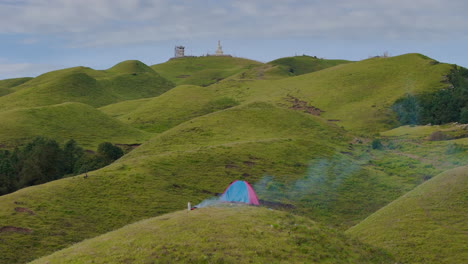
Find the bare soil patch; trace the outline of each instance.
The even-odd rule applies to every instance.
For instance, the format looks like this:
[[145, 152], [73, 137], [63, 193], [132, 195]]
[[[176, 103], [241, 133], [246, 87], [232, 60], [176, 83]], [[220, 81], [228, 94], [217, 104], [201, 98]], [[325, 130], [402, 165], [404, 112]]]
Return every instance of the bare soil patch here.
[[35, 213], [31, 210], [27, 208], [19, 207], [17, 207], [13, 209], [17, 212], [26, 213], [30, 215], [35, 215]]
[[12, 232], [17, 233], [23, 233], [25, 234], [30, 233], [33, 231], [30, 229], [25, 228], [10, 226], [5, 226], [0, 228], [0, 233]]
[[318, 108], [313, 106], [309, 106], [307, 102], [305, 101], [299, 100], [298, 98], [291, 96], [289, 96], [285, 99], [289, 102], [292, 103], [292, 106], [288, 108], [299, 111], [302, 111], [309, 114], [317, 116], [320, 116], [321, 112], [325, 112], [324, 111]]

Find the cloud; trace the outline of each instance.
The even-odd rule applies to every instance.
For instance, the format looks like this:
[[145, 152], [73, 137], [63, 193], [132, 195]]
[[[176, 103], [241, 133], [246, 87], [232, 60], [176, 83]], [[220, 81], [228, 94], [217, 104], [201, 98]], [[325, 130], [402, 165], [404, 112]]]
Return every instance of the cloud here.
[[0, 79], [23, 77], [32, 76], [36, 76], [45, 72], [61, 68], [61, 67], [54, 65], [43, 64], [25, 63], [10, 63], [5, 60], [0, 60]]
[[464, 0], [353, 0], [331, 0], [327, 1], [309, 0], [234, 0], [230, 1], [140, 0], [25, 0], [21, 1], [0, 1], [0, 33], [48, 34], [64, 39], [71, 46], [100, 46], [158, 42], [168, 40], [222, 37], [226, 38], [299, 37], [312, 37], [332, 39], [423, 39], [429, 41], [468, 37], [468, 3]]

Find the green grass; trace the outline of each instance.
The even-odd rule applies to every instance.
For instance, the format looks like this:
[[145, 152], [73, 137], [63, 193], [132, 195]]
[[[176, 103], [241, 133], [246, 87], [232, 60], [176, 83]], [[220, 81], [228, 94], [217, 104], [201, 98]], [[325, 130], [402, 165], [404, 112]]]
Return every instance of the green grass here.
[[[159, 215], [183, 208], [188, 200], [195, 204], [223, 190], [234, 179], [243, 179], [252, 183], [257, 191], [260, 199], [295, 206], [284, 209], [312, 218], [326, 225], [345, 229], [355, 224], [405, 192], [409, 185], [400, 186], [403, 180], [395, 181], [395, 177], [366, 164], [369, 157], [360, 157], [360, 151], [367, 153], [364, 146], [354, 146], [350, 154], [340, 154], [348, 150], [351, 137], [341, 129], [324, 121], [318, 117], [264, 103], [250, 103], [211, 113], [185, 122], [156, 136], [106, 168], [90, 173], [88, 180], [80, 176], [68, 178], [29, 188], [0, 197], [0, 226], [16, 226], [34, 230], [29, 234], [6, 233], [0, 251], [4, 257], [3, 263], [21, 263], [69, 246], [74, 243], [105, 233], [142, 219]], [[15, 207], [24, 207], [36, 212], [35, 217], [13, 211]], [[29, 255], [18, 256], [24, 245], [30, 246]]]
[[277, 66], [283, 71], [293, 76], [296, 75], [296, 76], [321, 70], [339, 65], [339, 64], [350, 63], [350, 61], [342, 60], [334, 60], [322, 59], [314, 57], [304, 55], [302, 56], [288, 57], [277, 59], [268, 63], [269, 64]]
[[178, 85], [186, 84], [203, 86], [207, 86], [240, 72], [262, 64], [256, 61], [241, 58], [231, 57], [226, 57], [207, 56], [203, 57], [187, 57], [170, 60], [164, 63], [154, 65], [150, 67], [153, 69], [164, 77]]
[[[205, 101], [225, 97], [244, 103], [256, 101], [266, 101], [288, 108], [293, 106], [292, 100], [297, 99], [304, 102], [306, 106], [313, 106], [323, 110], [321, 116], [358, 134], [371, 135], [393, 128], [398, 124], [396, 118], [390, 107], [397, 99], [408, 93], [416, 93], [433, 91], [448, 86], [441, 81], [453, 66], [446, 64], [433, 64], [433, 60], [423, 57], [418, 54], [409, 54], [390, 58], [376, 58], [357, 62], [342, 64], [329, 68], [295, 77], [269, 80], [263, 80], [249, 76], [242, 77], [242, 73], [205, 88], [187, 88], [184, 96], [175, 97], [164, 101], [156, 99], [153, 103], [149, 104], [128, 114], [129, 122], [149, 131], [163, 131], [185, 120], [181, 115], [192, 117], [196, 116], [204, 105], [191, 102], [190, 97], [198, 98], [200, 93]], [[160, 109], [171, 108], [172, 105], [184, 105], [182, 112], [167, 113]], [[141, 113], [140, 109], [147, 113], [157, 113], [152, 115]], [[180, 87], [178, 94], [184, 93]], [[137, 115], [142, 121], [136, 121]], [[165, 121], [160, 119], [171, 119], [171, 121]], [[259, 71], [255, 67], [250, 70]], [[156, 114], [160, 111], [164, 112], [160, 115]], [[128, 122], [122, 117], [121, 121]]]
[[387, 250], [403, 263], [465, 263], [468, 258], [466, 247], [467, 242], [466, 229], [468, 216], [466, 212], [468, 168], [466, 166], [447, 171], [428, 181], [375, 213], [359, 224], [349, 229], [347, 233], [375, 246], [379, 246]]
[[101, 143], [107, 141], [126, 144], [141, 143], [149, 139], [151, 135], [115, 120], [88, 105], [79, 103], [65, 103], [57, 105], [22, 109], [0, 112], [0, 122], [2, 125], [0, 132], [0, 144], [5, 146], [12, 147], [26, 143], [36, 136], [45, 136], [56, 140], [59, 142], [64, 142], [70, 139], [74, 139], [81, 145], [88, 148], [95, 149]]
[[24, 108], [57, 104], [65, 102], [81, 102], [97, 107], [126, 100], [157, 96], [172, 88], [175, 85], [165, 79], [155, 72], [149, 67], [138, 61], [125, 61], [108, 70], [99, 71], [84, 67], [79, 67], [71, 68], [50, 72], [37, 77], [20, 85], [15, 87], [16, 91], [12, 93], [0, 97], [0, 111], [11, 110], [17, 108]]
[[181, 85], [159, 96], [146, 101], [128, 101], [108, 106], [100, 109], [105, 113], [116, 116], [121, 121], [143, 130], [153, 132], [162, 132], [191, 119], [220, 109], [209, 109], [210, 102], [217, 101], [211, 90], [204, 87], [189, 85]]
[[232, 204], [227, 204], [219, 207], [204, 208], [193, 211], [181, 211], [142, 221], [104, 235], [86, 241], [32, 262], [36, 264], [47, 263], [166, 263], [293, 263], [394, 263], [390, 256], [381, 251], [353, 240], [334, 230], [322, 226], [308, 219], [279, 211]]
[[[330, 127], [315, 117], [262, 104], [255, 104], [250, 106], [233, 108], [215, 113], [193, 120], [159, 135], [128, 154], [112, 165], [89, 174], [89, 178], [85, 179], [81, 176], [72, 177], [25, 189], [0, 197], [0, 226], [15, 226], [33, 229], [31, 234], [3, 233], [0, 248], [3, 263], [21, 263], [52, 252], [88, 238], [107, 232], [139, 220], [173, 211], [185, 206], [187, 200], [197, 203], [217, 192], [221, 192], [234, 179], [245, 179], [254, 183], [266, 174], [276, 175], [285, 182], [302, 176], [305, 166], [296, 166], [297, 162], [305, 165], [310, 158], [330, 155], [340, 148], [339, 142], [347, 137], [338, 128]], [[14, 207], [24, 207], [34, 211], [36, 215], [29, 216], [14, 211]], [[27, 255], [18, 253], [25, 244], [30, 248]]]
[[[181, 85], [162, 94], [144, 94], [153, 89], [146, 85], [152, 81], [146, 76], [159, 76], [141, 62], [127, 61], [103, 72], [81, 67], [48, 73], [13, 88], [13, 93], [0, 97], [2, 130], [13, 129], [3, 137], [27, 138], [39, 133], [66, 140], [71, 134], [80, 143], [92, 145], [103, 139], [132, 143], [145, 142], [110, 166], [90, 173], [88, 179], [76, 176], [25, 189], [0, 197], [0, 226], [14, 226], [32, 229], [28, 234], [5, 232], [0, 237], [0, 263], [22, 263], [143, 219], [156, 216], [184, 208], [188, 199], [194, 204], [223, 190], [232, 180], [241, 179], [251, 182], [261, 199], [276, 203], [281, 208], [343, 230], [349, 228], [421, 183], [440, 172], [456, 166], [467, 165], [466, 153], [461, 146], [467, 146], [466, 138], [447, 141], [427, 141], [411, 132], [381, 137], [385, 150], [371, 149], [371, 136], [394, 126], [395, 119], [388, 108], [398, 97], [410, 92], [429, 91], [447, 86], [440, 82], [452, 66], [436, 63], [415, 53], [391, 58], [379, 58], [344, 64], [290, 78], [276, 66], [234, 58], [218, 57], [186, 58], [167, 62], [161, 74], [169, 79], [191, 69], [193, 78], [181, 78], [202, 85], [217, 82], [209, 86]], [[308, 106], [316, 106], [325, 111], [319, 117], [304, 113], [304, 109], [292, 110], [295, 98]], [[36, 107], [30, 106], [52, 104], [57, 100], [83, 101], [89, 105], [73, 103]], [[24, 207], [34, 211], [35, 215], [14, 211], [15, 207]], [[148, 140], [148, 134], [137, 129], [159, 133]], [[58, 92], [48, 99], [53, 87]], [[75, 83], [65, 88], [62, 83]], [[102, 106], [98, 111], [91, 106]], [[29, 254], [23, 254], [25, 246]]]
[[277, 80], [249, 82], [224, 82], [211, 87], [224, 96], [228, 96], [240, 101], [258, 101], [263, 100], [277, 103], [287, 107], [292, 105], [289, 101], [291, 96], [303, 101], [324, 111], [321, 115], [327, 119], [334, 120], [340, 125], [357, 133], [373, 134], [396, 126], [396, 119], [390, 107], [395, 101], [406, 93], [417, 93], [436, 90], [448, 86], [442, 82], [443, 76], [448, 74], [453, 65], [443, 64], [432, 64], [433, 60], [424, 58], [418, 54], [408, 54], [389, 58], [377, 58], [351, 63], [343, 64], [315, 72], [295, 77]]
[[13, 88], [26, 82], [32, 79], [34, 79], [30, 77], [26, 77], [22, 78], [18, 78], [10, 79], [0, 80], [0, 96], [2, 96], [13, 92], [14, 90]]

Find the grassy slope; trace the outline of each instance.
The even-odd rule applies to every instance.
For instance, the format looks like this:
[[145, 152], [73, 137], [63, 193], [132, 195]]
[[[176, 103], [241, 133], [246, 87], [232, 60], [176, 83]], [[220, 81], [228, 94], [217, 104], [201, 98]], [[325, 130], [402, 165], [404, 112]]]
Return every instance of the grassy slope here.
[[30, 77], [26, 77], [22, 78], [18, 78], [10, 79], [0, 80], [0, 96], [2, 96], [13, 92], [14, 91], [13, 89], [14, 87], [22, 84], [32, 79], [34, 79]]
[[[68, 178], [29, 188], [0, 197], [0, 226], [14, 226], [33, 229], [31, 234], [3, 233], [0, 248], [2, 259], [1, 263], [19, 263], [47, 254], [71, 244], [106, 232], [141, 219], [173, 211], [183, 207], [187, 200], [196, 203], [224, 189], [232, 180], [242, 178], [254, 182], [261, 178], [263, 174], [278, 175], [286, 181], [301, 177], [305, 169], [304, 164], [313, 157], [322, 157], [333, 154], [340, 146], [331, 142], [344, 136], [338, 129], [328, 127], [316, 118], [288, 110], [283, 110], [261, 105], [223, 111], [193, 121], [163, 133], [147, 143], [134, 150], [112, 165], [90, 174], [88, 180], [80, 176]], [[15, 212], [14, 207], [25, 207], [35, 212], [36, 216]], [[29, 246], [29, 255], [19, 254], [25, 244]]]
[[107, 141], [115, 143], [142, 143], [148, 139], [150, 135], [111, 118], [90, 106], [85, 104], [77, 103], [65, 103], [57, 105], [22, 109], [0, 112], [0, 122], [2, 125], [0, 132], [0, 144], [8, 146], [13, 146], [20, 145], [28, 141], [35, 136], [45, 136], [63, 142], [69, 139], [75, 139], [79, 144], [89, 148], [96, 148], [98, 144]]
[[348, 233], [357, 237], [364, 241], [386, 249], [405, 263], [466, 263], [468, 259], [466, 248], [468, 241], [466, 236], [468, 215], [466, 211], [468, 168], [466, 166], [447, 171], [423, 184], [407, 194], [378, 211], [356, 226], [349, 229]]
[[[100, 108], [104, 112], [118, 118], [122, 121], [152, 132], [161, 132], [190, 119], [210, 112], [210, 105], [218, 101], [227, 98], [222, 96], [222, 92], [217, 92], [217, 89], [193, 86], [182, 86], [176, 88], [159, 98], [154, 98], [151, 100], [137, 100], [120, 102]], [[316, 71], [348, 62], [343, 60], [324, 60], [306, 56], [307, 57], [295, 57], [279, 59], [267, 64], [259, 64], [226, 78], [229, 80], [251, 81], [260, 80], [275, 80], [293, 76], [289, 71], [289, 67], [300, 69], [298, 74]], [[159, 71], [163, 71], [174, 72], [180, 74], [185, 70], [189, 75], [193, 69], [190, 65], [194, 64], [193, 60], [204, 60], [209, 61], [208, 65], [213, 67], [216, 66], [222, 70], [230, 64], [233, 58], [217, 57], [201, 57], [199, 58], [188, 58], [170, 61], [166, 63], [152, 66]], [[210, 75], [203, 76], [199, 75], [197, 81], [190, 79], [186, 81], [174, 80], [174, 82], [200, 84], [211, 83]]]
[[221, 207], [204, 208], [189, 212], [181, 211], [142, 221], [90, 240], [86, 241], [32, 262], [36, 264], [43, 263], [151, 263], [155, 262], [202, 263], [380, 263], [393, 263], [392, 258], [380, 251], [352, 240], [338, 232], [319, 225], [309, 219], [274, 210], [236, 205], [225, 205]]
[[216, 101], [216, 97], [211, 89], [204, 87], [189, 85], [181, 85], [158, 97], [145, 101], [128, 101], [107, 106], [99, 109], [108, 114], [117, 116], [119, 120], [123, 122], [144, 130], [152, 132], [162, 132], [191, 119], [220, 109], [210, 109], [209, 104]]
[[[401, 66], [409, 76], [434, 71], [425, 82], [415, 78], [416, 84], [411, 88], [429, 89], [438, 87], [439, 83], [436, 79], [449, 66], [445, 65], [433, 65], [418, 55], [407, 55], [394, 58], [378, 59], [338, 66], [318, 72], [291, 78], [291, 87], [286, 80], [252, 82], [233, 77], [209, 87], [183, 86], [174, 89], [171, 96], [145, 100], [137, 110], [142, 112], [135, 116], [143, 121], [134, 124], [149, 130], [154, 129], [168, 130], [129, 154], [113, 165], [94, 173], [88, 182], [79, 177], [67, 179], [28, 189], [0, 198], [0, 203], [6, 207], [0, 214], [0, 226], [17, 225], [31, 228], [35, 231], [28, 235], [12, 233], [2, 234], [8, 242], [0, 250], [4, 255], [5, 262], [9, 263], [17, 257], [22, 245], [31, 245], [31, 256], [21, 256], [20, 262], [50, 252], [74, 242], [106, 232], [143, 218], [169, 212], [181, 207], [187, 200], [198, 201], [216, 192], [221, 192], [230, 181], [241, 178], [254, 182], [261, 198], [295, 205], [294, 212], [307, 215], [331, 225], [339, 225], [343, 228], [354, 224], [420, 182], [421, 172], [433, 174], [435, 170], [425, 167], [427, 163], [409, 157], [402, 163], [404, 167], [388, 174], [380, 168], [391, 168], [387, 161], [392, 159], [373, 153], [369, 156], [363, 146], [363, 154], [355, 150], [348, 150], [347, 143], [351, 138], [338, 129], [317, 118], [296, 111], [285, 110], [291, 105], [283, 100], [289, 92], [305, 101], [305, 94], [312, 93], [311, 83], [333, 82], [324, 72], [329, 72], [333, 77], [336, 72], [359, 74], [371, 65], [375, 75], [371, 79], [378, 84], [384, 69], [395, 71], [400, 67], [397, 62], [409, 63], [412, 67]], [[221, 98], [234, 98], [244, 105], [211, 114], [188, 121], [184, 121], [202, 114], [208, 103]], [[123, 118], [124, 112], [138, 105], [132, 101], [131, 105], [122, 103], [112, 109], [112, 115], [120, 117], [122, 121], [133, 121], [130, 115]], [[15, 202], [24, 200], [25, 206], [39, 212], [37, 216], [29, 216], [14, 211]], [[260, 103], [248, 104], [255, 101], [272, 101], [277, 107]], [[160, 120], [178, 121], [165, 126], [160, 126]], [[55, 232], [52, 226], [65, 232], [51, 236]], [[367, 161], [380, 158], [378, 166]], [[363, 79], [357, 78], [348, 83], [355, 85]], [[433, 149], [423, 148], [422, 155], [430, 153]], [[181, 108], [165, 109], [170, 105], [185, 106]], [[397, 176], [400, 171], [409, 171], [401, 177]], [[376, 125], [369, 120], [367, 127]], [[49, 205], [45, 205], [44, 201], [54, 201]], [[150, 111], [155, 105], [159, 111]], [[294, 186], [307, 186], [297, 190]], [[426, 85], [432, 81], [435, 86]], [[437, 150], [443, 149], [442, 144]]]
[[147, 66], [138, 61], [125, 61], [105, 71], [99, 71], [84, 67], [77, 67], [50, 72], [42, 75], [20, 85], [15, 87], [17, 91], [7, 95], [0, 97], [0, 111], [9, 110], [16, 108], [23, 108], [57, 104], [65, 102], [79, 102], [88, 104], [96, 107], [125, 100], [156, 96], [172, 88], [173, 84], [162, 77]]
[[310, 56], [296, 56], [294, 57], [289, 57], [277, 59], [268, 63], [269, 64], [277, 66], [283, 71], [288, 73], [291, 75], [300, 75], [317, 71], [332, 67], [341, 64], [348, 63], [351, 61], [341, 60], [332, 60], [315, 58]]
[[[205, 88], [199, 88], [187, 89], [183, 96], [174, 97], [169, 100], [160, 98], [146, 102], [145, 105], [121, 117], [121, 121], [126, 122], [149, 131], [161, 131], [186, 120], [182, 118], [189, 112], [193, 116], [203, 112], [204, 104], [192, 102], [191, 97], [198, 98], [198, 94], [203, 94], [204, 102], [213, 101], [222, 98], [229, 98], [244, 103], [255, 101], [263, 101], [272, 102], [284, 107], [292, 107], [292, 96], [304, 102], [309, 106], [314, 106], [326, 111], [321, 114], [324, 118], [334, 120], [338, 124], [357, 133], [368, 134], [386, 130], [395, 126], [396, 122], [394, 114], [389, 108], [395, 101], [406, 93], [416, 93], [443, 88], [447, 85], [442, 82], [443, 78], [453, 66], [446, 64], [434, 64], [432, 60], [418, 54], [408, 54], [402, 56], [387, 58], [377, 58], [351, 63], [344, 64], [300, 76], [277, 80], [256, 80], [247, 77], [243, 78], [240, 74]], [[182, 106], [182, 110], [166, 111], [172, 105]], [[184, 93], [181, 88], [178, 94]], [[162, 110], [162, 115], [156, 114]]]
[[164, 63], [151, 66], [152, 69], [159, 73], [164, 77], [178, 85], [187, 84], [206, 86], [211, 84], [247, 69], [260, 65], [261, 63], [251, 60], [240, 58], [228, 57], [205, 56], [207, 57], [188, 57], [170, 60]]
[[[18, 262], [23, 262], [68, 246], [73, 243], [113, 230], [135, 221], [173, 211], [184, 207], [187, 201], [198, 202], [222, 191], [234, 179], [245, 179], [254, 184], [260, 198], [268, 201], [295, 205], [284, 209], [312, 217], [328, 225], [349, 227], [402, 194], [399, 182], [372, 168], [361, 167], [353, 162], [352, 157], [339, 153], [347, 149], [350, 137], [337, 127], [331, 126], [319, 118], [292, 110], [283, 109], [263, 103], [254, 103], [209, 114], [186, 122], [155, 137], [110, 166], [90, 174], [88, 179], [78, 176], [24, 189], [0, 198], [0, 226], [14, 226], [33, 229], [31, 234], [3, 233], [5, 244], [0, 244], [0, 251], [4, 257], [3, 263], [12, 263], [25, 244], [30, 248], [30, 255], [22, 255]], [[24, 207], [34, 211], [37, 215], [29, 215], [13, 211], [15, 207]]]
[[337, 123], [348, 129], [358, 132], [372, 132], [381, 131], [395, 124], [393, 115], [389, 109], [395, 100], [407, 93], [415, 93], [443, 88], [445, 84], [441, 83], [443, 76], [449, 72], [452, 66], [447, 64], [433, 64], [431, 59], [426, 58], [418, 54], [408, 54], [390, 58], [377, 58], [341, 65], [316, 72], [282, 80], [274, 81], [257, 82], [253, 84], [231, 92], [231, 96], [238, 94], [245, 100], [258, 100], [262, 97], [266, 100], [274, 100], [279, 103], [291, 105], [286, 99], [288, 95], [293, 96], [325, 111], [322, 116], [328, 119], [341, 120]]

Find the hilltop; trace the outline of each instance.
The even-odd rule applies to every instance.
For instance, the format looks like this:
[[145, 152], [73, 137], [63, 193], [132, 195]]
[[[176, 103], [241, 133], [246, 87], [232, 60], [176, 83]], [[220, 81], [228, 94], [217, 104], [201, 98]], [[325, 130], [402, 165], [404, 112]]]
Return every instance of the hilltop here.
[[394, 263], [391, 257], [380, 251], [351, 239], [334, 230], [322, 226], [306, 218], [268, 209], [228, 204], [217, 208], [204, 208], [189, 212], [181, 211], [142, 221], [73, 246], [32, 262], [37, 264], [42, 263], [83, 263], [92, 261], [94, 263], [144, 263], [153, 261], [161, 262], [198, 263], [325, 263]]
[[261, 63], [259, 62], [247, 59], [233, 57], [213, 56], [206, 56], [202, 57], [184, 57], [171, 60], [164, 63], [154, 65], [150, 67], [163, 76], [177, 85], [188, 84], [203, 86], [207, 86], [247, 69], [261, 65]]
[[34, 78], [14, 87], [15, 91], [0, 97], [0, 111], [22, 108], [42, 106], [58, 104], [66, 102], [80, 102], [96, 107], [127, 100], [156, 96], [174, 87], [174, 84], [162, 77], [147, 66], [138, 61], [125, 61], [107, 70], [95, 70], [85, 67], [76, 67], [50, 72]]
[[268, 63], [272, 65], [277, 66], [283, 71], [295, 76], [313, 72], [321, 70], [342, 64], [346, 63], [350, 63], [352, 61], [342, 60], [335, 60], [323, 59], [311, 56], [303, 55], [304, 56], [287, 57], [274, 60]]
[[443, 173], [426, 182], [373, 214], [357, 225], [349, 229], [348, 233], [370, 244], [386, 249], [404, 263], [466, 263], [468, 256], [466, 249], [466, 227], [468, 216], [466, 210], [466, 192], [468, 185], [468, 167], [464, 166]]

